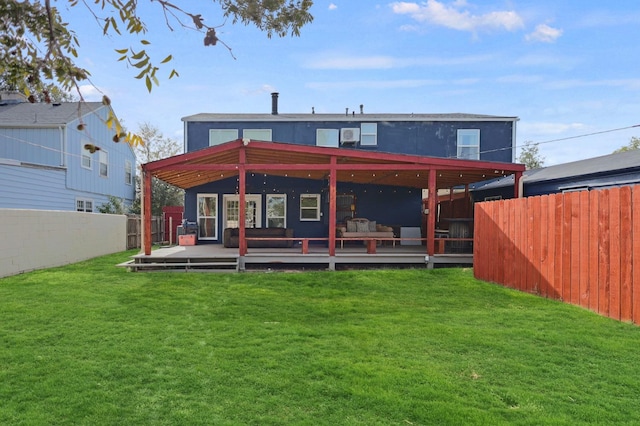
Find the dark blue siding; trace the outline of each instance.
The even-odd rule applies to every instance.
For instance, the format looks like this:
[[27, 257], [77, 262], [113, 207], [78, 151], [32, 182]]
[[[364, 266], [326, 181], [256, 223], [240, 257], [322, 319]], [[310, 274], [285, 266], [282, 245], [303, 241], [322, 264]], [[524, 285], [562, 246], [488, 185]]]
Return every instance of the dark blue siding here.
[[[512, 162], [512, 148], [513, 122], [498, 121], [494, 122], [482, 121], [475, 122], [459, 121], [426, 122], [414, 121], [386, 121], [378, 122], [378, 147], [357, 147], [356, 149], [370, 150], [384, 152], [450, 158], [457, 158], [457, 129], [480, 129], [480, 143], [481, 159], [487, 161]], [[334, 121], [313, 121], [306, 122], [189, 122], [187, 130], [188, 150], [193, 151], [207, 147], [209, 142], [209, 129], [238, 129], [240, 138], [244, 129], [272, 129], [272, 141], [293, 143], [304, 145], [316, 145], [316, 129], [337, 129], [353, 127], [359, 128], [361, 123], [369, 121], [338, 122]]]
[[[249, 173], [247, 177], [247, 194], [262, 194], [262, 227], [266, 224], [266, 194], [287, 194], [287, 228], [293, 228], [297, 237], [327, 237], [329, 211], [327, 182], [302, 179], [284, 178], [260, 175], [254, 175]], [[421, 190], [408, 188], [341, 183], [337, 188], [338, 194], [352, 194], [356, 196], [357, 217], [365, 217], [380, 224], [398, 226], [421, 226]], [[237, 179], [229, 179], [208, 184], [187, 190], [185, 196], [185, 219], [194, 223], [197, 219], [197, 193], [211, 193], [218, 194], [219, 206], [218, 212], [219, 224], [218, 235], [222, 236], [223, 194], [236, 194]], [[321, 221], [299, 221], [299, 204], [300, 194], [321, 194]]]

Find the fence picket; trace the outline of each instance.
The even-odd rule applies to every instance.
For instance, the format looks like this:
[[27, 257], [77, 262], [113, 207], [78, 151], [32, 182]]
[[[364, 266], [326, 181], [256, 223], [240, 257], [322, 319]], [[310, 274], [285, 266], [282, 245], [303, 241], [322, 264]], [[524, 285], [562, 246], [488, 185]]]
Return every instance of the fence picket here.
[[631, 196], [631, 187], [621, 187], [620, 190], [620, 281], [620, 319], [624, 321], [630, 321], [632, 317], [632, 292], [631, 288], [632, 274], [631, 254], [632, 252], [632, 235], [633, 229], [632, 225]]
[[558, 299], [590, 309], [604, 316], [640, 324], [640, 186], [553, 195], [484, 203], [476, 205], [476, 221], [474, 270], [478, 278], [493, 281], [527, 292], [537, 292], [540, 296]]
[[635, 324], [640, 324], [640, 238], [640, 186], [636, 186], [632, 187], [632, 204], [632, 252], [628, 262], [632, 265], [632, 319]]

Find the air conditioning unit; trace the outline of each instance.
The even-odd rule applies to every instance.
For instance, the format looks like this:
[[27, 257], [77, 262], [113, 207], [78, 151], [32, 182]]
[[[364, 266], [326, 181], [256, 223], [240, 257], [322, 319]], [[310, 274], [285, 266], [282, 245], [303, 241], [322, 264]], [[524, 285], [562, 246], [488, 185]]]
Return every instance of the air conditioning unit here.
[[360, 133], [360, 128], [342, 128], [340, 131], [340, 140], [341, 144], [354, 144], [359, 141]]

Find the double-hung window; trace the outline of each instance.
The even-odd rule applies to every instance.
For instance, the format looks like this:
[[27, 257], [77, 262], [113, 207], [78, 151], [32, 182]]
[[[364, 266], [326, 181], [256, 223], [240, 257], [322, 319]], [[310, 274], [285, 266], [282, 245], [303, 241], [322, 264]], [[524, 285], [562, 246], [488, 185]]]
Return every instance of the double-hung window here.
[[480, 129], [459, 129], [457, 132], [457, 158], [471, 160], [480, 160]]
[[339, 147], [339, 129], [316, 129], [316, 145], [324, 147]]
[[81, 212], [93, 212], [93, 201], [89, 199], [76, 199], [76, 211]]
[[267, 228], [286, 228], [286, 194], [268, 194], [266, 197]]
[[224, 143], [238, 139], [238, 129], [209, 129], [209, 146], [219, 145]]
[[300, 221], [320, 221], [320, 194], [301, 194], [300, 199]]
[[272, 141], [272, 129], [243, 129], [243, 139], [246, 139], [262, 141]]
[[99, 173], [100, 177], [108, 177], [108, 153], [102, 150], [100, 151], [99, 152]]
[[87, 169], [91, 169], [92, 167], [92, 161], [91, 154], [89, 150], [83, 147], [82, 149], [81, 156], [81, 167]]
[[125, 182], [127, 185], [131, 185], [133, 180], [132, 163], [131, 161], [127, 160], [125, 160], [125, 168], [124, 166], [125, 174]]
[[360, 146], [377, 146], [377, 123], [361, 123], [361, 135]]

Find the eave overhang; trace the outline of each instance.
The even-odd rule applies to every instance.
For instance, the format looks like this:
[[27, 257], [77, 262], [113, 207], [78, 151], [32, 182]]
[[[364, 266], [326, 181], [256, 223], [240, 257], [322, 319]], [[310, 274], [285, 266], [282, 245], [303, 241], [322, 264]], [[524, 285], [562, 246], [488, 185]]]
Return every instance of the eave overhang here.
[[287, 143], [247, 140], [238, 140], [144, 164], [141, 168], [153, 176], [175, 186], [185, 189], [238, 176], [240, 172], [262, 173], [274, 176], [314, 179], [327, 179], [330, 170], [335, 169], [338, 182], [345, 182], [417, 188], [427, 188], [429, 170], [436, 170], [437, 189], [449, 188], [478, 182], [525, 171], [525, 166], [520, 164], [441, 158], [367, 151], [345, 148], [318, 147]]

